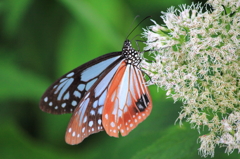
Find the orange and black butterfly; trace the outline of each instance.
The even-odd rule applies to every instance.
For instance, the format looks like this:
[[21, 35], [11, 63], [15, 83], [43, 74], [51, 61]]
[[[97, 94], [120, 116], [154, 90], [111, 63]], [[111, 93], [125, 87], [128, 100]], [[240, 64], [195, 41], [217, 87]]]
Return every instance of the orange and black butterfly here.
[[51, 85], [42, 96], [40, 103], [40, 109], [48, 113], [57, 114], [72, 113], [72, 116], [67, 128], [65, 139], [67, 143], [73, 145], [82, 142], [85, 138], [94, 133], [101, 131], [105, 131], [110, 136], [118, 137], [119, 133], [124, 137], [150, 114], [152, 107], [152, 101], [141, 70], [138, 65], [142, 61], [139, 54], [141, 53], [132, 48], [130, 41], [126, 40], [123, 46], [122, 51], [109, 53], [94, 59], [78, 67], [64, 75]]

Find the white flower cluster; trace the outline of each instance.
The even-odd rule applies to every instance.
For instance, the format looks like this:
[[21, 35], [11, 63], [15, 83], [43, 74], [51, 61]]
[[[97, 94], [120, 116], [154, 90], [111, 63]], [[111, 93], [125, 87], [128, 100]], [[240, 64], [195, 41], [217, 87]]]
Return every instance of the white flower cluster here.
[[240, 83], [239, 79], [240, 73], [240, 0], [209, 0], [208, 3], [213, 7], [213, 11], [204, 12], [200, 4], [193, 5], [189, 6], [183, 5], [180, 10], [172, 7], [167, 12], [163, 12], [162, 18], [166, 26], [161, 26], [154, 21], [154, 25], [144, 30], [144, 37], [147, 38], [147, 45], [146, 50], [152, 50], [150, 52], [155, 61], [150, 63], [143, 59], [142, 67], [151, 78], [154, 84], [167, 90], [167, 95], [176, 101], [179, 100], [183, 101], [184, 106], [179, 115], [180, 122], [185, 118], [191, 123], [193, 128], [197, 128], [199, 132], [201, 127], [207, 127], [210, 133], [200, 137], [201, 147], [198, 149], [202, 156], [213, 156], [216, 145], [222, 146], [226, 146], [226, 153], [231, 153], [235, 148], [240, 152], [240, 94], [239, 87]]

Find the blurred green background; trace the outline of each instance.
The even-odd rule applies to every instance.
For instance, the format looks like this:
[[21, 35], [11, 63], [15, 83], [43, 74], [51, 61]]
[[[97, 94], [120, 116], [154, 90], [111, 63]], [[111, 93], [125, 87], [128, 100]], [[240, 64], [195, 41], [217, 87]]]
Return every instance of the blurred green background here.
[[[151, 0], [147, 1], [141, 0], [104, 0], [100, 1], [88, 0], [0, 0], [0, 86], [0, 123], [0, 159], [25, 158], [56, 158], [60, 159], [67, 158], [84, 158], [88, 159], [101, 158], [135, 158], [133, 159], [145, 158], [149, 159], [156, 158], [164, 159], [169, 158], [173, 159], [178, 158], [201, 158], [198, 154], [199, 143], [197, 145], [197, 139], [199, 135], [196, 130], [192, 130], [188, 124], [181, 127], [178, 124], [174, 125], [176, 119], [182, 103], [175, 103], [170, 99], [166, 99], [165, 92], [161, 90], [157, 91], [155, 86], [150, 87], [151, 93], [153, 100], [153, 109], [150, 116], [127, 136], [118, 138], [109, 137], [105, 132], [98, 133], [87, 138], [80, 144], [75, 146], [67, 145], [64, 140], [65, 131], [71, 116], [70, 114], [60, 115], [53, 115], [42, 112], [39, 108], [38, 102], [41, 96], [50, 84], [54, 82], [60, 76], [74, 68], [94, 58], [109, 52], [120, 51], [126, 37], [133, 27], [137, 25], [140, 20], [149, 15], [155, 20], [161, 23], [160, 12], [165, 10], [171, 6], [177, 6], [180, 4], [191, 4], [192, 1], [184, 0], [170, 0], [166, 1], [156, 0]], [[146, 20], [131, 34], [130, 39], [141, 34], [143, 28], [152, 24], [151, 20]], [[234, 158], [238, 157], [236, 152], [229, 156], [224, 153], [224, 148], [216, 150], [215, 158]], [[141, 16], [133, 22], [136, 15]]]

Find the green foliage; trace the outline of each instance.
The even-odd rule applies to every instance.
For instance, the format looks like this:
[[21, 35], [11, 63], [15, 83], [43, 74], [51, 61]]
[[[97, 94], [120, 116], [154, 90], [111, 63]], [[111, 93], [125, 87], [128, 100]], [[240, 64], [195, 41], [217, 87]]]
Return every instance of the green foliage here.
[[[160, 6], [168, 7], [180, 4], [179, 0], [174, 4], [166, 1], [162, 5], [162, 1], [148, 2], [150, 6], [158, 9], [154, 10], [145, 6], [146, 1], [133, 1], [129, 2], [108, 0], [102, 1], [61, 0], [57, 1], [41, 0], [6, 0], [0, 2], [0, 70], [1, 74], [0, 83], [0, 105], [1, 109], [0, 114], [1, 127], [0, 136], [0, 158], [6, 159], [15, 158], [59, 158], [87, 158], [91, 159], [96, 158], [157, 158], [159, 155], [163, 158], [174, 158], [174, 154], [180, 154], [177, 158], [186, 157], [189, 153], [193, 158], [198, 156], [197, 151], [196, 137], [198, 136], [197, 131], [189, 130], [189, 126], [180, 127], [174, 124], [180, 110], [181, 103], [173, 104], [173, 100], [167, 100], [163, 91], [157, 92], [154, 86], [150, 87], [151, 92], [153, 99], [153, 109], [150, 116], [127, 136], [118, 138], [118, 139], [110, 137], [104, 132], [93, 135], [84, 140], [81, 144], [74, 146], [67, 145], [64, 141], [64, 136], [67, 125], [71, 115], [53, 115], [42, 112], [39, 108], [38, 103], [42, 94], [53, 81], [66, 72], [98, 56], [115, 51], [120, 51], [125, 38], [130, 31], [141, 19], [150, 14], [159, 16], [159, 12], [167, 9]], [[131, 35], [130, 39], [141, 33], [141, 27], [146, 27], [146, 23], [151, 25], [151, 22], [145, 22]], [[131, 25], [134, 18], [138, 14], [142, 15]]]
[[193, 130], [189, 130], [189, 125], [185, 123], [185, 126], [181, 127], [177, 126], [173, 126], [167, 129], [160, 133], [159, 134], [160, 138], [156, 140], [156, 141], [146, 148], [133, 157], [133, 159], [149, 158], [153, 159], [162, 158], [172, 158], [176, 159], [179, 158], [179, 159], [183, 158], [187, 159], [196, 158], [197, 150], [200, 144], [196, 144], [196, 139], [199, 135]]

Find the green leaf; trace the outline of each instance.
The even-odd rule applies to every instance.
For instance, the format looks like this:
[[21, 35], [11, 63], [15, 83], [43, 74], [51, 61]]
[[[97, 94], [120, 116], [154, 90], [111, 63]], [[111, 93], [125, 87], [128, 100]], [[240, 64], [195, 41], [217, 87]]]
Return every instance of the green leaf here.
[[4, 26], [3, 24], [4, 28], [4, 32], [9, 36], [11, 36], [16, 33], [18, 27], [20, 26], [21, 22], [22, 22], [27, 10], [32, 2], [31, 0], [8, 0], [1, 3], [2, 7], [0, 9], [4, 11], [1, 11], [5, 13]]
[[1, 151], [0, 149], [2, 159], [11, 159], [16, 158], [20, 159], [23, 158], [46, 159], [50, 159], [54, 158], [63, 159], [67, 158], [69, 159], [74, 158], [75, 154], [71, 153], [70, 151], [64, 150], [58, 151], [60, 150], [56, 148], [46, 144], [38, 140], [32, 138], [25, 132], [14, 122], [10, 119], [8, 118], [5, 122], [1, 123], [0, 139], [0, 143], [4, 143], [5, 144], [1, 146]]
[[199, 155], [197, 150], [199, 146], [199, 144], [197, 144], [198, 133], [194, 130], [190, 130], [188, 124], [185, 125], [181, 127], [179, 125], [173, 126], [161, 133], [161, 136], [159, 133], [160, 138], [155, 142], [143, 150], [136, 154], [133, 158], [134, 159], [158, 159], [163, 158], [163, 159], [167, 158], [176, 159], [183, 159], [201, 158], [197, 156]]
[[[88, 33], [90, 33], [95, 30], [97, 32], [101, 35], [105, 35], [104, 36], [100, 36], [101, 40], [101, 41], [98, 40], [95, 42], [99, 42], [103, 41], [108, 42], [109, 42], [108, 45], [118, 46], [115, 44], [123, 43], [122, 38], [125, 39], [120, 34], [114, 31], [114, 27], [111, 26], [109, 22], [105, 15], [106, 15], [110, 16], [108, 12], [97, 12], [98, 8], [105, 8], [107, 9], [112, 8], [119, 4], [109, 3], [108, 2], [108, 1], [103, 2], [109, 5], [108, 6], [104, 5], [100, 7], [99, 6], [98, 4], [93, 2], [92, 5], [91, 5], [85, 1], [71, 0], [61, 0], [63, 4], [67, 7], [69, 11], [75, 18], [79, 23], [84, 23], [85, 26], [92, 27], [87, 29], [91, 31]], [[93, 42], [92, 41], [92, 45], [98, 44]], [[98, 36], [96, 33], [95, 37], [98, 38]], [[117, 38], [110, 38], [112, 37], [119, 37]], [[113, 4], [110, 7], [109, 4]], [[114, 15], [112, 15], [113, 19]], [[81, 32], [84, 33], [84, 32], [85, 31]], [[94, 37], [93, 40], [95, 39]]]
[[33, 72], [29, 71], [26, 69], [21, 69], [18, 65], [6, 58], [1, 57], [0, 60], [0, 71], [2, 75], [0, 79], [0, 89], [1, 87], [0, 96], [0, 100], [4, 100], [8, 99], [12, 100], [21, 99], [21, 100], [26, 99], [32, 99], [36, 101], [40, 99], [41, 95], [47, 87], [48, 86], [48, 82], [42, 77], [38, 75]]

